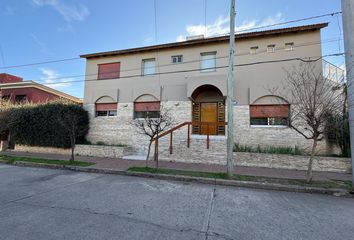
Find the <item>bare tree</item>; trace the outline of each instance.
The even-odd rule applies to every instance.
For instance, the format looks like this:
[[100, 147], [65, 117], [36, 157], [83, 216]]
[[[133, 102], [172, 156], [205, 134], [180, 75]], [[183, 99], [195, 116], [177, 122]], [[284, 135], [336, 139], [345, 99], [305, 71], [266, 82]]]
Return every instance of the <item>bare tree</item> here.
[[[174, 118], [172, 116], [169, 110], [167, 109], [161, 108], [160, 115], [158, 118], [152, 118], [148, 116], [142, 119], [141, 118], [135, 119], [132, 121], [132, 125], [136, 128], [137, 132], [148, 137], [149, 139], [148, 150], [146, 158], [146, 167], [148, 167], [148, 162], [150, 155], [151, 146], [155, 138], [162, 132], [166, 130], [175, 124]], [[157, 169], [158, 167], [158, 160], [156, 163]]]
[[305, 138], [313, 141], [312, 147], [307, 169], [306, 178], [307, 182], [312, 182], [313, 174], [312, 168], [318, 142], [324, 140], [325, 128], [328, 115], [335, 113], [341, 115], [344, 102], [343, 89], [343, 85], [330, 79], [328, 76], [324, 76], [318, 62], [310, 62], [308, 63], [304, 63], [287, 72], [286, 80], [282, 91], [276, 90], [279, 95], [286, 99], [290, 99], [293, 104], [291, 107], [290, 121], [288, 125]]

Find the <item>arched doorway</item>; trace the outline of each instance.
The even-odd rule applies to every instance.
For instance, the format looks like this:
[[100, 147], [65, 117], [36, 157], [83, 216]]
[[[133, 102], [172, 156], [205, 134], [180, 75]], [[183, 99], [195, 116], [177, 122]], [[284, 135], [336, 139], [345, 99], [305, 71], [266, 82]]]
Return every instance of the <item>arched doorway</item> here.
[[211, 135], [225, 135], [225, 125], [224, 127], [225, 120], [225, 100], [220, 90], [216, 87], [212, 85], [203, 85], [194, 90], [191, 97], [193, 102], [192, 113], [193, 128], [192, 130], [193, 134], [198, 134], [205, 135], [209, 133]]

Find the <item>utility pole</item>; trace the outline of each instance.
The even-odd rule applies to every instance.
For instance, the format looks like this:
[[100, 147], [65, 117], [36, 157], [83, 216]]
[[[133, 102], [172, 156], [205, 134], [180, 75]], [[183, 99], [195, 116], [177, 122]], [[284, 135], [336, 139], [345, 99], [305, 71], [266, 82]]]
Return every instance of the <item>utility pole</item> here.
[[227, 174], [230, 179], [233, 173], [233, 158], [234, 136], [233, 132], [234, 128], [233, 114], [234, 98], [234, 86], [233, 82], [234, 74], [234, 70], [235, 36], [235, 0], [231, 0], [230, 17], [230, 38], [229, 61], [228, 69], [227, 88], [227, 113], [228, 111], [227, 120], [228, 123], [227, 128]]
[[344, 43], [346, 68], [347, 90], [348, 100], [349, 118], [350, 138], [351, 146], [352, 172], [352, 182], [354, 187], [354, 0], [342, 0], [341, 5], [342, 3], [342, 17], [343, 27]]

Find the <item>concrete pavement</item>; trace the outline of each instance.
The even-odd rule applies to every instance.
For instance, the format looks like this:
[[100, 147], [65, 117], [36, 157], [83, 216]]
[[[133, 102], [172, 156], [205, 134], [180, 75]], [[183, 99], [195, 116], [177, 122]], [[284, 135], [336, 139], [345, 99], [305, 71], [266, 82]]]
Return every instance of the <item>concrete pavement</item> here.
[[313, 239], [351, 239], [354, 235], [354, 200], [349, 198], [339, 198], [321, 195], [256, 190], [200, 184], [175, 182], [123, 176], [107, 175], [38, 168], [27, 168], [5, 165], [0, 165], [0, 239], [145, 239]]
[[[233, 169], [235, 174], [265, 177], [292, 179], [305, 179], [306, 171], [294, 170], [280, 169], [256, 167], [249, 167], [237, 166]], [[76, 160], [91, 162], [95, 163], [94, 168], [103, 169], [126, 170], [131, 167], [136, 166], [145, 166], [145, 161], [137, 160], [129, 160], [113, 158], [105, 158], [82, 156], [76, 156]], [[162, 168], [196, 171], [213, 172], [226, 172], [226, 166], [224, 165], [194, 163], [172, 162], [164, 161], [160, 161], [158, 165]], [[351, 181], [352, 178], [351, 174], [346, 173], [326, 172], [315, 172], [313, 174], [313, 180], [332, 180]], [[5, 151], [4, 155], [15, 156], [37, 157], [41, 158], [52, 159], [69, 160], [70, 156], [66, 155], [56, 154], [31, 153], [12, 151]], [[148, 166], [155, 167], [155, 161], [150, 161]]]

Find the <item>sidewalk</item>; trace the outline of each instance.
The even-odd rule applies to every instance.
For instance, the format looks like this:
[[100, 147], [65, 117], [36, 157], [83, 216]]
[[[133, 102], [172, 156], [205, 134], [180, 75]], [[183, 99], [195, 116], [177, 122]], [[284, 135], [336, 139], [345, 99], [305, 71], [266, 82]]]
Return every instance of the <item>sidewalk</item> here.
[[[283, 178], [290, 179], [304, 179], [306, 172], [304, 171], [280, 169], [275, 169], [255, 167], [247, 167], [235, 166], [234, 171], [235, 174], [256, 176], [263, 177]], [[112, 158], [103, 158], [80, 156], [76, 156], [75, 160], [96, 163], [92, 167], [103, 169], [126, 170], [131, 167], [136, 166], [145, 166], [145, 161], [139, 160], [127, 160]], [[167, 162], [165, 161], [159, 161], [159, 167], [164, 168], [183, 170], [210, 172], [226, 172], [226, 166], [220, 165], [203, 164], [193, 163]], [[21, 156], [43, 158], [50, 159], [67, 160], [71, 157], [68, 155], [53, 154], [31, 153], [7, 151], [2, 154], [12, 156]], [[314, 172], [314, 180], [336, 180], [349, 181], [352, 179], [351, 174], [328, 172]], [[156, 162], [149, 161], [149, 166], [154, 167]]]

